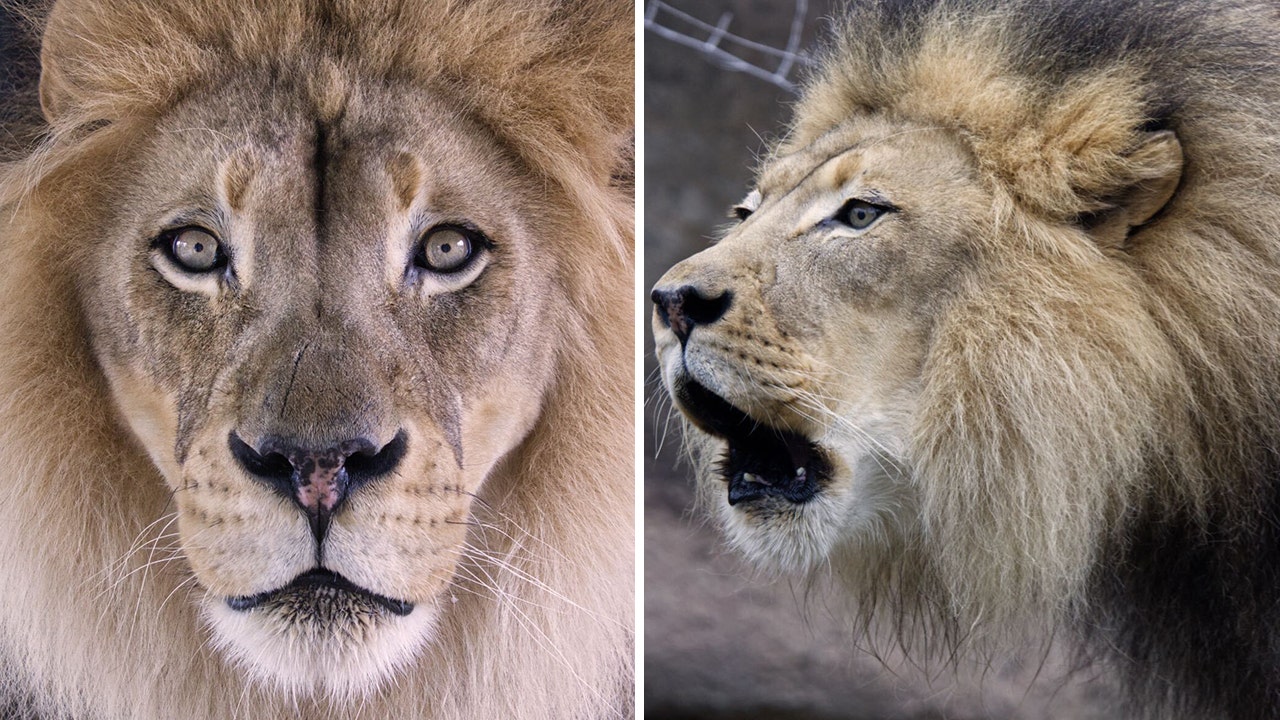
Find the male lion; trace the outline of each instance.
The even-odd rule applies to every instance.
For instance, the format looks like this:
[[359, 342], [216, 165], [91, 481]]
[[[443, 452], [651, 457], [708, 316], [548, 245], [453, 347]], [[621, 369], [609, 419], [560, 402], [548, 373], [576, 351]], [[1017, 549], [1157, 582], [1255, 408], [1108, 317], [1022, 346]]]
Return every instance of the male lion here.
[[953, 642], [974, 627], [1009, 627], [1036, 617], [1070, 628], [1127, 673], [1139, 706], [1162, 717], [1280, 718], [1280, 68], [1280, 21], [1274, 4], [1240, 1], [865, 0], [854, 4], [798, 104], [790, 131], [761, 164], [757, 186], [735, 212], [740, 221], [719, 244], [671, 268], [654, 289], [656, 344], [666, 386], [686, 417], [701, 490], [735, 546], [767, 568], [836, 573], [867, 615], [879, 604], [905, 637], [926, 626]]
[[39, 98], [48, 125], [41, 145], [0, 172], [0, 483], [0, 654], [5, 680], [0, 711], [50, 718], [595, 718], [631, 715], [633, 466], [632, 377], [631, 223], [632, 21], [628, 4], [612, 1], [228, 0], [120, 2], [65, 0], [44, 21]]

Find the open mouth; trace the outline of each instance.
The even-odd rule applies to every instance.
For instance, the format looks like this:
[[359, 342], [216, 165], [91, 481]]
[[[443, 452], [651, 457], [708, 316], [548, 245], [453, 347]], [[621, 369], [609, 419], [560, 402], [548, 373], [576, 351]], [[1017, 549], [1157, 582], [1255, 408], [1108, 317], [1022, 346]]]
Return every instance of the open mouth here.
[[264, 606], [268, 607], [298, 609], [335, 605], [353, 605], [380, 608], [398, 616], [406, 616], [414, 610], [413, 603], [388, 597], [371, 592], [351, 582], [341, 575], [322, 568], [316, 568], [298, 576], [285, 586], [251, 596], [230, 597], [225, 601], [233, 610], [245, 611]]
[[779, 497], [798, 505], [813, 499], [832, 469], [822, 450], [805, 436], [757, 421], [696, 381], [688, 380], [675, 391], [680, 404], [696, 425], [705, 431], [726, 440], [729, 448], [718, 466], [728, 485], [728, 504], [735, 505], [768, 497]]

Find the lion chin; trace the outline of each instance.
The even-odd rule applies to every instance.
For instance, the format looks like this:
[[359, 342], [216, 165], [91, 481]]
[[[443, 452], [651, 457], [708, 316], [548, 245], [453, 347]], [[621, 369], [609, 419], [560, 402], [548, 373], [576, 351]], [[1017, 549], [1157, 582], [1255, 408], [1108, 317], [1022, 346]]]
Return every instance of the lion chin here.
[[[730, 544], [766, 571], [782, 574], [811, 572], [827, 564], [833, 555], [888, 545], [887, 534], [901, 522], [895, 515], [907, 512], [913, 496], [903, 491], [906, 479], [885, 450], [889, 432], [876, 444], [810, 423], [786, 427], [776, 425], [778, 414], [762, 411], [755, 417], [748, 415], [713, 390], [716, 376], [696, 356], [691, 361], [660, 342], [664, 381], [689, 423], [685, 436], [701, 467], [709, 468], [712, 481], [700, 484], [701, 502], [716, 514]], [[693, 378], [707, 377], [708, 386]]]
[[434, 610], [368, 593], [333, 573], [311, 572], [277, 590], [247, 598], [207, 597], [201, 613], [214, 635], [215, 645], [259, 682], [294, 696], [328, 695], [337, 699], [371, 694], [411, 661], [432, 636], [436, 620]]

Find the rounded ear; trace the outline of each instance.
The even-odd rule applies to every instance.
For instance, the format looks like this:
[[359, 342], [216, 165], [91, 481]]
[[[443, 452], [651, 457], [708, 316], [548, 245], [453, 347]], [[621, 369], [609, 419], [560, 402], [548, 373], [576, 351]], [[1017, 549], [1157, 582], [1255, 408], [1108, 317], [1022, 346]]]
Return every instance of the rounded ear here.
[[42, 51], [41, 56], [41, 70], [39, 86], [39, 98], [42, 111], [47, 121], [52, 125], [61, 116], [63, 93], [61, 80], [55, 67], [48, 61], [49, 53]]
[[69, 54], [63, 51], [62, 34], [58, 30], [60, 26], [62, 4], [55, 4], [47, 19], [41, 46], [40, 57], [41, 66], [39, 86], [39, 98], [42, 111], [47, 121], [52, 124], [63, 117], [72, 105], [73, 92], [69, 81], [62, 69], [62, 65]]
[[1128, 158], [1134, 170], [1135, 182], [1129, 186], [1117, 204], [1124, 208], [1128, 226], [1133, 227], [1144, 224], [1157, 214], [1170, 201], [1181, 179], [1184, 162], [1184, 158], [1180, 142], [1172, 131], [1165, 131], [1149, 132]]
[[[46, 15], [41, 39], [39, 97], [42, 112], [52, 126], [83, 125], [118, 119], [124, 115], [156, 109], [190, 78], [202, 57], [208, 65], [208, 43], [182, 29], [198, 25], [179, 16], [185, 5], [194, 7], [187, 15], [229, 3], [104, 2], [98, 0], [57, 0]], [[231, 25], [236, 18], [224, 20], [223, 25]]]
[[1160, 212], [1171, 200], [1181, 180], [1184, 163], [1184, 158], [1180, 142], [1172, 130], [1145, 132], [1138, 145], [1125, 157], [1131, 182], [1119, 190], [1107, 208], [1087, 216], [1084, 220], [1085, 228], [1099, 245], [1118, 248], [1125, 245], [1132, 229], [1148, 222]]

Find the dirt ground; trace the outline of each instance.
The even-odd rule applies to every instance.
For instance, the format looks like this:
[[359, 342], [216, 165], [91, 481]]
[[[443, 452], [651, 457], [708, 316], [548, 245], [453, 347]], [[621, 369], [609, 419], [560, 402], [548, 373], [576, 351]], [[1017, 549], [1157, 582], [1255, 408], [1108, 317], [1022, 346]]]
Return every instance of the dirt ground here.
[[[651, 399], [647, 405], [645, 480], [645, 716], [654, 718], [868, 720], [1119, 720], [1115, 689], [1089, 669], [1068, 673], [1058, 651], [1041, 668], [1039, 653], [1022, 651], [990, 659], [989, 664], [929, 674], [892, 655], [883, 662], [857, 649], [829, 599], [810, 597], [788, 585], [762, 581], [724, 547], [712, 529], [691, 513], [692, 493], [683, 469], [676, 466], [678, 435], [673, 424], [659, 454], [657, 438], [666, 424], [668, 404]], [[791, 94], [755, 77], [714, 66], [706, 55], [646, 32], [644, 155], [645, 282], [648, 287], [674, 262], [706, 246], [729, 208], [746, 194], [755, 154], [765, 146], [762, 138], [779, 133]], [[730, 31], [776, 47], [784, 47], [794, 8], [791, 2], [708, 0], [679, 6], [714, 24], [723, 9], [735, 10]], [[810, 4], [804, 45], [810, 45], [832, 4], [814, 1]], [[657, 391], [652, 356], [646, 363], [649, 393]]]

